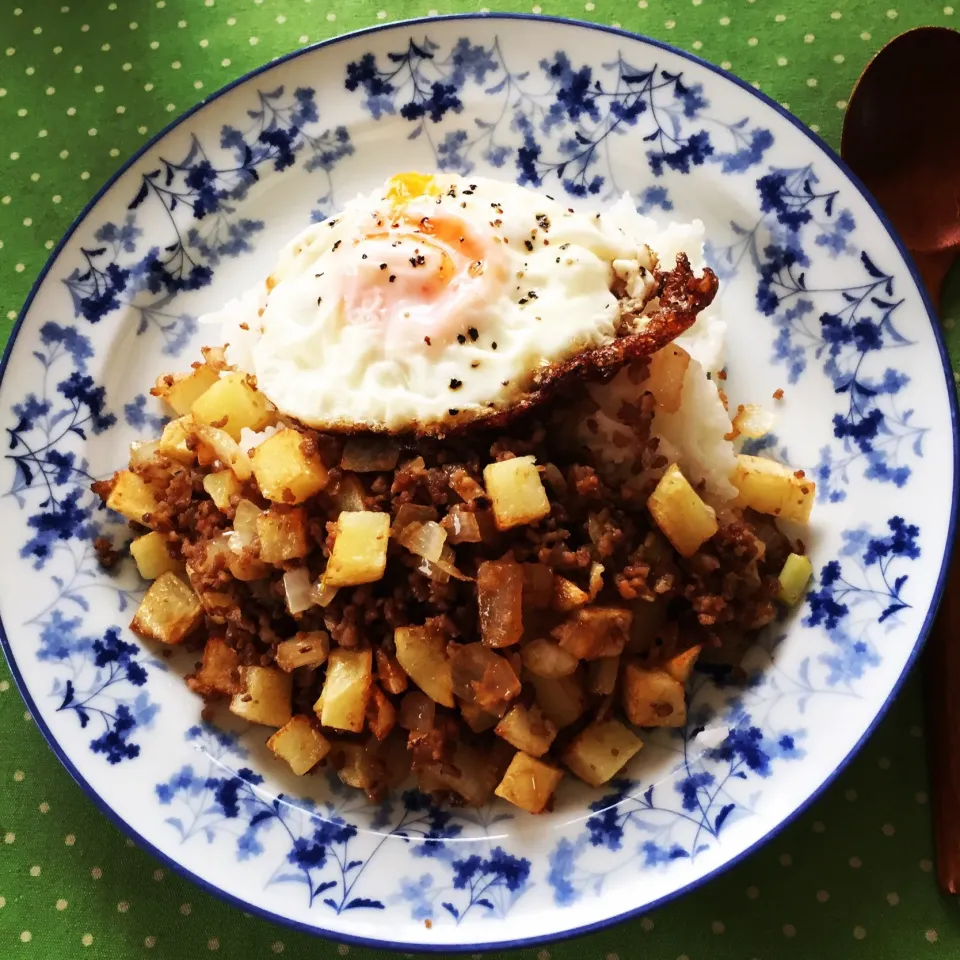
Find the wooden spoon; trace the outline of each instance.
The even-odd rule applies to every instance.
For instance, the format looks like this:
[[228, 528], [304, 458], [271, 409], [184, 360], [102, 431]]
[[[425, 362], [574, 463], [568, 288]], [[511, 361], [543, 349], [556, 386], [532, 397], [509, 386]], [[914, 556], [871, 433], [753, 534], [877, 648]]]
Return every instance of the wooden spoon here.
[[[840, 153], [876, 197], [914, 257], [935, 308], [939, 309], [942, 284], [960, 249], [960, 126], [956, 122], [957, 105], [960, 101], [960, 32], [940, 27], [924, 27], [904, 33], [887, 44], [868, 65], [855, 86], [846, 111]], [[945, 893], [960, 893], [960, 550], [958, 546], [925, 655], [927, 731], [931, 759], [938, 881]]]

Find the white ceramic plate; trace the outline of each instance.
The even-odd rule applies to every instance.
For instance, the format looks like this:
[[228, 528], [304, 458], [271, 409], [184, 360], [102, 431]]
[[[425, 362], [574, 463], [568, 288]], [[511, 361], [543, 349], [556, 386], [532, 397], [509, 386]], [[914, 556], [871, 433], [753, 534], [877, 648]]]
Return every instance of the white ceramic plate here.
[[[514, 945], [586, 930], [650, 907], [731, 864], [792, 817], [840, 768], [877, 721], [918, 650], [940, 589], [957, 484], [955, 398], [938, 332], [903, 251], [869, 198], [827, 149], [774, 104], [735, 78], [680, 52], [618, 31], [540, 18], [485, 16], [397, 24], [320, 44], [249, 75], [181, 118], [125, 165], [70, 228], [31, 294], [4, 359], [0, 414], [7, 439], [0, 507], [4, 648], [25, 698], [53, 749], [90, 796], [141, 844], [213, 892], [253, 912], [342, 939], [428, 950]], [[146, 395], [156, 374], [187, 365], [199, 345], [195, 319], [266, 274], [280, 245], [308, 222], [399, 170], [438, 168], [515, 179], [601, 206], [626, 189], [653, 217], [704, 220], [729, 331], [731, 400], [767, 401], [778, 387], [786, 391], [777, 435], [753, 446], [813, 473], [820, 488], [810, 546], [818, 578], [804, 607], [748, 654], [749, 684], [730, 688], [697, 674], [687, 728], [651, 738], [625, 779], [596, 792], [569, 783], [551, 814], [534, 819], [499, 804], [480, 811], [443, 811], [408, 793], [377, 807], [321, 778], [294, 779], [265, 753], [262, 728], [228, 735], [200, 726], [200, 704], [181, 681], [191, 657], [164, 659], [125, 627], [142, 585], [128, 565], [113, 577], [99, 571], [90, 543], [95, 534], [123, 538], [123, 526], [97, 506], [88, 483], [122, 465], [129, 441], [157, 431], [162, 413]]]

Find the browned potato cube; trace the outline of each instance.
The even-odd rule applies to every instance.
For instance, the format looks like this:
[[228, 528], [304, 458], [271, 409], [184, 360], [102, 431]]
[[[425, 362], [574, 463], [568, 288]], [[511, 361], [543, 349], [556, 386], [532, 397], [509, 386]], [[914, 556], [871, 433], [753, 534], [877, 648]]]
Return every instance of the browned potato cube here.
[[488, 464], [484, 469], [484, 480], [487, 494], [491, 501], [496, 525], [499, 530], [506, 530], [519, 525], [533, 523], [550, 514], [550, 505], [533, 456], [523, 456]]
[[531, 813], [536, 814], [543, 812], [551, 800], [555, 790], [563, 776], [563, 771], [552, 765], [519, 751], [514, 757], [500, 783], [495, 790], [496, 795]]
[[210, 366], [203, 364], [198, 366], [189, 373], [178, 375], [166, 375], [158, 378], [151, 394], [160, 398], [169, 404], [179, 417], [188, 414], [194, 402], [219, 380], [217, 371]]
[[135, 561], [141, 577], [148, 580], [154, 580], [166, 572], [182, 573], [183, 566], [181, 562], [172, 556], [168, 548], [168, 542], [162, 534], [155, 532], [151, 532], [132, 541], [130, 545], [130, 551]]
[[622, 695], [624, 709], [630, 722], [639, 727], [681, 727], [686, 721], [685, 686], [664, 670], [646, 668], [637, 662], [631, 662], [625, 667]]
[[383, 576], [385, 570], [391, 517], [388, 513], [361, 511], [363, 512], [342, 512], [337, 519], [337, 533], [332, 553], [323, 576], [323, 585], [332, 587], [351, 586], [377, 581]]
[[192, 589], [173, 572], [166, 572], [153, 582], [138, 608], [131, 624], [131, 629], [137, 634], [171, 645], [181, 643], [202, 622], [203, 610], [199, 599]]
[[256, 447], [252, 457], [254, 474], [258, 485], [264, 497], [275, 502], [292, 504], [301, 502], [324, 489], [328, 483], [328, 473], [318, 453], [311, 449], [305, 438], [297, 431], [289, 428], [278, 431]]
[[220, 695], [231, 696], [243, 689], [240, 677], [240, 661], [237, 652], [227, 644], [225, 638], [213, 636], [209, 638], [204, 646], [202, 665], [193, 677], [188, 678], [187, 682], [190, 689], [202, 696], [211, 696]]
[[769, 459], [741, 454], [737, 458], [737, 465], [731, 480], [739, 492], [738, 502], [743, 506], [784, 519], [804, 523], [808, 522], [815, 497], [816, 483], [797, 471]]
[[552, 631], [552, 635], [557, 639], [560, 647], [579, 659], [593, 660], [597, 658], [619, 656], [628, 638], [633, 614], [628, 610], [612, 607], [591, 606], [579, 609], [567, 620]]
[[365, 650], [338, 648], [329, 653], [326, 677], [321, 697], [322, 703], [319, 711], [320, 721], [323, 726], [358, 733], [364, 729], [366, 710], [372, 683], [372, 653], [369, 649]]
[[375, 749], [371, 749], [371, 745], [352, 742], [338, 742], [335, 747], [334, 755], [331, 760], [337, 768], [338, 777], [345, 785], [371, 793], [375, 791], [379, 780], [383, 775], [383, 768], [376, 755]]
[[323, 631], [300, 632], [293, 638], [282, 642], [277, 645], [274, 655], [277, 665], [284, 671], [289, 673], [296, 669], [303, 667], [317, 667], [326, 661], [329, 655], [330, 643], [329, 635]]
[[406, 691], [408, 683], [406, 674], [401, 667], [397, 659], [381, 648], [377, 648], [375, 653], [377, 666], [378, 679], [381, 687], [389, 694], [398, 695]]
[[585, 705], [584, 693], [580, 682], [576, 676], [569, 676], [555, 679], [551, 678], [532, 676], [531, 680], [536, 692], [536, 704], [544, 715], [548, 719], [559, 729], [569, 726], [578, 720], [583, 713]]
[[528, 672], [537, 676], [554, 679], [569, 676], [575, 673], [579, 665], [579, 660], [554, 642], [543, 638], [536, 638], [523, 646], [521, 650], [521, 658], [523, 665]]
[[672, 657], [663, 664], [663, 669], [672, 677], [684, 685], [689, 679], [702, 648], [696, 645]]
[[371, 694], [367, 709], [367, 718], [370, 730], [377, 740], [384, 740], [396, 725], [397, 717], [397, 712], [395, 707], [380, 688], [375, 683], [371, 689]]
[[216, 426], [224, 431], [235, 441], [239, 441], [242, 429], [247, 428], [257, 432], [276, 421], [276, 413], [265, 396], [257, 391], [250, 383], [247, 375], [243, 373], [232, 373], [220, 378], [192, 403], [190, 410], [197, 422]]
[[683, 385], [690, 360], [689, 354], [683, 349], [673, 344], [669, 344], [651, 355], [647, 384], [657, 403], [665, 412], [674, 413], [679, 410], [682, 400]]
[[106, 500], [106, 506], [130, 520], [145, 526], [151, 526], [151, 515], [159, 508], [153, 489], [136, 474], [129, 471], [119, 471], [114, 476], [109, 495]]
[[477, 587], [480, 628], [483, 643], [491, 647], [503, 647], [518, 643], [523, 632], [522, 609], [524, 578], [523, 567], [510, 557], [495, 561], [486, 561], [479, 564], [477, 574]]
[[618, 720], [609, 719], [591, 724], [574, 737], [563, 753], [563, 761], [572, 772], [591, 786], [597, 787], [612, 779], [642, 747], [642, 741]]
[[237, 600], [231, 593], [207, 590], [201, 588], [198, 592], [200, 601], [207, 616], [215, 623], [225, 624], [229, 613], [237, 608]]
[[283, 727], [291, 718], [292, 679], [290, 675], [274, 668], [255, 666], [242, 668], [242, 690], [234, 695], [230, 704], [230, 712], [250, 722], [275, 727]]
[[590, 595], [564, 576], [557, 575], [554, 577], [552, 603], [553, 609], [562, 612], [568, 612], [584, 606], [590, 599]]
[[304, 775], [325, 757], [331, 749], [331, 744], [314, 725], [313, 721], [305, 715], [295, 715], [282, 727], [268, 739], [267, 746], [275, 755], [289, 764], [293, 773], [299, 776]]
[[397, 660], [410, 679], [428, 696], [437, 703], [450, 708], [454, 707], [452, 669], [446, 650], [447, 638], [438, 630], [430, 626], [397, 627], [394, 636]]
[[205, 475], [203, 481], [204, 490], [210, 497], [221, 512], [228, 513], [233, 510], [233, 500], [242, 496], [242, 486], [232, 470], [228, 469]]
[[289, 560], [306, 556], [308, 551], [307, 520], [304, 509], [298, 507], [283, 511], [276, 506], [258, 515], [256, 520], [257, 532], [260, 542], [260, 559], [269, 564], [280, 565]]
[[557, 732], [557, 727], [548, 719], [544, 717], [537, 706], [525, 707], [521, 704], [515, 704], [495, 727], [495, 733], [520, 751], [534, 757], [541, 757], [549, 750]]
[[488, 712], [477, 704], [458, 699], [457, 706], [463, 719], [471, 730], [475, 733], [482, 733], [497, 726], [499, 719], [496, 715]]
[[522, 598], [523, 608], [531, 610], [542, 610], [550, 608], [553, 596], [553, 586], [554, 576], [551, 568], [539, 563], [523, 563], [522, 567], [524, 580]]
[[196, 449], [188, 443], [188, 439], [193, 437], [193, 419], [188, 415], [170, 421], [165, 425], [159, 443], [159, 453], [177, 462], [187, 465], [193, 464], [197, 459]]
[[718, 529], [715, 511], [701, 499], [676, 465], [671, 464], [647, 501], [648, 509], [660, 529], [682, 556], [691, 557], [705, 541], [714, 535]]

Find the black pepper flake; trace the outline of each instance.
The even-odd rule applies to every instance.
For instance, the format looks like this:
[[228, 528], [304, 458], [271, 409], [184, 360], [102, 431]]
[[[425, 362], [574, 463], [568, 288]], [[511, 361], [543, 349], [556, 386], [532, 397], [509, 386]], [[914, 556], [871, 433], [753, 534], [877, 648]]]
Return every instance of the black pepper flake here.
[[466, 342], [466, 338], [463, 334], [459, 334], [458, 333], [457, 338], [458, 343], [463, 344]]
[[535, 247], [530, 239], [524, 241], [525, 248], [529, 251], [532, 251]]
[[528, 298], [520, 298], [518, 302], [520, 306], [521, 305], [525, 305], [528, 301]]
[[322, 302], [322, 297], [319, 297], [318, 295], [317, 301], [318, 307]]
[[420, 226], [425, 229], [429, 229], [431, 225], [430, 217], [424, 216], [420, 222]]
[[570, 214], [572, 214], [574, 213], [574, 209], [572, 208], [567, 208], [567, 212]]
[[537, 293], [535, 291], [531, 290], [530, 292], [529, 290], [527, 296], [531, 299], [537, 299], [538, 297]]
[[448, 197], [454, 198], [457, 196], [456, 187], [454, 186], [449, 189], [447, 193]]
[[471, 363], [471, 368], [474, 369], [478, 368], [480, 364], [480, 360], [476, 360]]
[[465, 201], [461, 202], [461, 208], [465, 209], [467, 205]]
[[449, 408], [448, 410], [448, 414], [452, 416], [456, 416], [460, 412], [458, 408]]
[[388, 281], [391, 283], [395, 282], [396, 278], [396, 276], [392, 274], [388, 276]]
[[315, 278], [320, 278], [324, 276], [324, 273], [323, 272], [315, 274]]
[[387, 269], [387, 263], [382, 263], [378, 266], [380, 270], [384, 270]]
[[415, 267], [425, 264], [425, 257], [421, 254], [417, 253], [416, 255], [409, 258], [409, 262], [411, 263], [411, 266]]
[[364, 254], [361, 255], [361, 259], [365, 260], [368, 259], [368, 255], [364, 253]]
[[342, 242], [341, 240], [337, 240], [333, 245], [332, 250], [335, 251], [338, 249]]
[[455, 378], [452, 378], [449, 383], [449, 390], [455, 390], [459, 389], [462, 385], [462, 381]]
[[557, 257], [555, 262], [558, 264], [560, 263], [561, 258], [559, 257]]
[[337, 219], [333, 219], [335, 220], [328, 221], [328, 226], [332, 228], [340, 221]]
[[564, 251], [569, 248], [570, 244], [569, 243], [565, 243], [561, 245], [559, 249], [562, 251]]
[[551, 200], [552, 202], [554, 199], [555, 198], [549, 195], [545, 195], [547, 199]]
[[536, 219], [538, 226], [545, 231], [550, 229], [550, 221], [547, 215], [543, 214], [537, 214]]
[[[462, 195], [473, 195], [474, 192], [472, 188], [467, 190], [460, 191]], [[462, 206], [466, 206], [466, 204], [462, 202]]]
[[472, 341], [476, 342], [479, 336], [478, 330], [474, 327], [470, 327], [467, 332], [469, 336]]
[[426, 345], [430, 346], [432, 345], [431, 340], [429, 336], [424, 336], [424, 341]]
[[501, 385], [505, 387], [509, 385], [510, 381], [508, 380], [506, 380], [501, 382]]
[[495, 350], [496, 350], [498, 346], [496, 341], [493, 341], [491, 345], [492, 349]]

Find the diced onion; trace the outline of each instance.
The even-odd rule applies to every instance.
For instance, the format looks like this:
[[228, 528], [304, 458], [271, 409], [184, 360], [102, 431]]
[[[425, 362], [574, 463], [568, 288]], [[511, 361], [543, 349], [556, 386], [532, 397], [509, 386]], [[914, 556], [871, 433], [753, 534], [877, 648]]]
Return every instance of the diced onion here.
[[237, 505], [235, 515], [233, 532], [230, 536], [230, 548], [239, 554], [245, 548], [251, 546], [257, 534], [257, 520], [262, 512], [255, 504], [248, 500], [242, 498]]
[[538, 638], [525, 645], [521, 651], [523, 665], [531, 673], [537, 676], [552, 679], [557, 679], [572, 675], [576, 670], [579, 664], [578, 659], [555, 643], [546, 639]]
[[400, 704], [398, 722], [400, 727], [413, 733], [422, 734], [428, 733], [433, 727], [435, 715], [435, 702], [420, 691], [411, 691], [404, 696]]
[[322, 579], [312, 586], [311, 591], [311, 599], [313, 604], [323, 607], [327, 607], [332, 602], [338, 591], [339, 588], [325, 585]]
[[201, 352], [207, 365], [217, 372], [234, 369], [227, 363], [225, 355], [226, 345], [220, 346], [207, 346], [201, 347]]
[[592, 562], [589, 574], [589, 595], [591, 600], [594, 600], [603, 588], [603, 575], [605, 568], [603, 565], [597, 562]]
[[363, 473], [370, 472], [391, 471], [396, 467], [399, 457], [399, 445], [395, 439], [388, 437], [373, 436], [371, 437], [352, 437], [345, 442], [340, 465], [342, 469]]
[[391, 529], [391, 536], [398, 541], [407, 526], [413, 523], [421, 523], [431, 520], [436, 521], [438, 516], [436, 509], [430, 506], [411, 503], [404, 503], [399, 508]]
[[159, 450], [159, 441], [148, 441], [146, 442], [136, 441], [130, 444], [130, 450], [129, 465], [132, 470], [146, 465], [156, 458]]
[[252, 475], [252, 464], [248, 456], [232, 438], [224, 431], [205, 424], [196, 423], [191, 427], [197, 437], [214, 450], [215, 456], [233, 471], [239, 481], [247, 481]]
[[435, 562], [441, 559], [441, 555], [446, 539], [446, 532], [440, 524], [431, 520], [420, 523], [414, 522], [407, 525], [402, 531], [397, 539], [399, 543], [405, 547], [412, 553], [428, 561]]
[[764, 436], [771, 432], [777, 424], [778, 415], [758, 405], [749, 404], [740, 406], [737, 413], [732, 422], [735, 431], [748, 438], [756, 439]]
[[456, 567], [454, 562], [455, 556], [453, 549], [448, 545], [443, 546], [439, 560], [433, 561], [423, 559], [418, 567], [418, 571], [436, 582], [445, 583], [452, 577], [459, 580], [472, 582], [474, 578], [465, 574]]
[[450, 510], [443, 521], [443, 527], [447, 531], [449, 542], [454, 544], [468, 542], [473, 543], [482, 541], [480, 528], [475, 514], [460, 504], [455, 504]]
[[359, 477], [352, 473], [345, 473], [339, 481], [335, 489], [326, 491], [337, 508], [342, 512], [360, 512], [364, 510], [366, 492], [363, 484]]
[[480, 642], [456, 646], [451, 656], [453, 690], [456, 696], [469, 703], [474, 703], [491, 712], [502, 713], [507, 701], [514, 699], [521, 691], [520, 681], [507, 659], [495, 653]]
[[288, 610], [292, 614], [300, 613], [314, 605], [312, 597], [312, 588], [308, 568], [300, 567], [294, 570], [286, 572], [283, 577], [283, 582]]
[[267, 426], [262, 431], [254, 431], [247, 427], [243, 427], [240, 432], [240, 437], [239, 446], [241, 450], [246, 452], [256, 448], [271, 436], [284, 428], [278, 424], [272, 424]]

